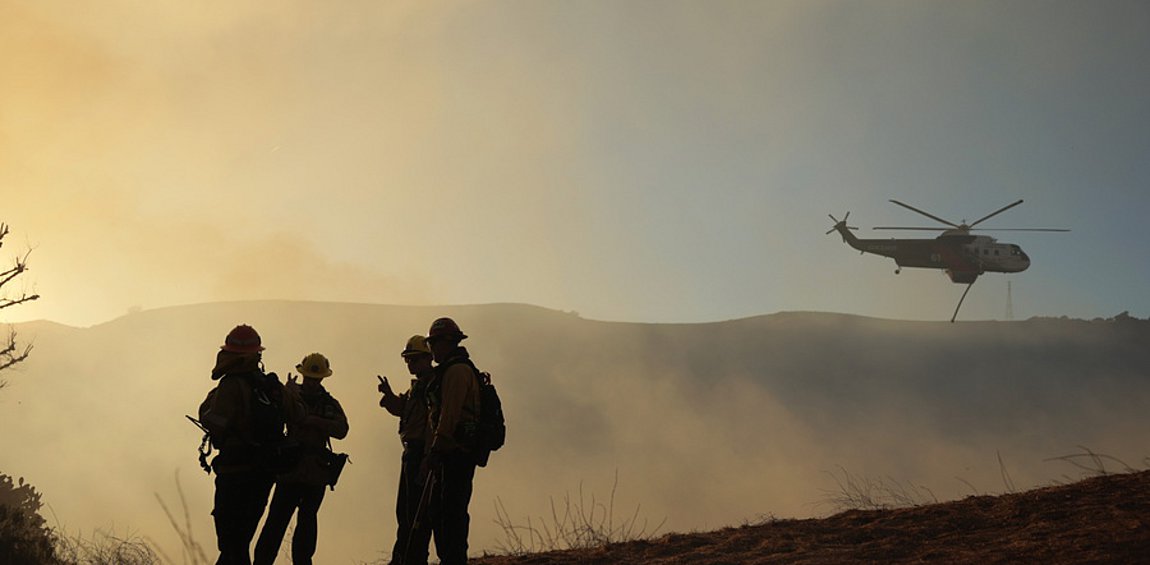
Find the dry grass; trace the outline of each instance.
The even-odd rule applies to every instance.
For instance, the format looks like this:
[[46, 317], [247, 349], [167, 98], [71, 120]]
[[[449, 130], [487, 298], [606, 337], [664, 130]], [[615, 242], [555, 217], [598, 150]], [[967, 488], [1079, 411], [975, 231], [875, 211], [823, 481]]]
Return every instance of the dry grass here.
[[[177, 534], [181, 542], [181, 553], [179, 562], [185, 565], [208, 565], [213, 562], [208, 558], [203, 546], [196, 539], [193, 531], [189, 508], [179, 477], [178, 469], [175, 474], [175, 483], [182, 512], [180, 516], [183, 520], [178, 520], [159, 493], [154, 493], [157, 500], [169, 521], [170, 526]], [[153, 543], [167, 563], [177, 563], [170, 556], [163, 552]]]
[[[1061, 462], [1069, 464], [1079, 471], [1079, 477], [1074, 477], [1067, 475], [1062, 475], [1062, 481], [1056, 481], [1057, 484], [1069, 483], [1086, 478], [1098, 476], [1105, 476], [1116, 472], [1129, 473], [1139, 471], [1114, 456], [1096, 453], [1085, 446], [1077, 446], [1082, 453], [1073, 453], [1044, 460], [1050, 462]], [[1150, 457], [1143, 462], [1150, 465]]]
[[133, 534], [121, 537], [109, 532], [97, 531], [87, 538], [80, 535], [59, 534], [55, 549], [57, 558], [61, 564], [76, 565], [155, 565], [160, 563], [160, 557], [146, 540]]
[[688, 563], [703, 565], [783, 565], [842, 563], [976, 563], [985, 564], [1041, 563], [1059, 565], [1086, 563], [1142, 563], [1150, 553], [1147, 518], [1150, 514], [1150, 471], [1104, 475], [1071, 484], [997, 496], [973, 496], [958, 501], [887, 510], [849, 510], [824, 519], [776, 520], [762, 524], [700, 533], [670, 534], [653, 539], [611, 544], [601, 548], [558, 551], [526, 556], [485, 556], [470, 561], [478, 565], [661, 565]]
[[497, 550], [508, 555], [525, 555], [533, 553], [569, 549], [584, 549], [601, 547], [609, 544], [651, 538], [664, 525], [665, 519], [652, 529], [646, 519], [640, 519], [641, 506], [637, 505], [627, 518], [617, 519], [615, 515], [615, 501], [618, 485], [618, 472], [616, 471], [610, 495], [605, 502], [598, 500], [594, 494], [585, 495], [581, 481], [575, 498], [565, 492], [561, 503], [557, 504], [555, 498], [550, 499], [551, 515], [548, 519], [527, 517], [523, 523], [516, 524], [500, 498], [495, 501], [496, 522], [504, 531], [504, 539], [497, 543]]
[[840, 466], [838, 472], [827, 472], [837, 484], [837, 490], [825, 490], [823, 503], [832, 506], [836, 511], [855, 510], [879, 510], [911, 507], [935, 503], [939, 500], [929, 488], [907, 481], [899, 481], [888, 477], [881, 478], [857, 477]]

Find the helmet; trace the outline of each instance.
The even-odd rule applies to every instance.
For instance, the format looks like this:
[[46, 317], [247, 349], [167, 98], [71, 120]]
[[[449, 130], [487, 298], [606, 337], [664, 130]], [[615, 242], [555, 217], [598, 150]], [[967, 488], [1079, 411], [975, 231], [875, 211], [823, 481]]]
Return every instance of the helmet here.
[[412, 335], [407, 342], [405, 348], [401, 354], [404, 357], [408, 357], [426, 354], [431, 354], [431, 351], [427, 344], [426, 338], [421, 335]]
[[304, 357], [300, 363], [296, 365], [296, 369], [305, 377], [309, 378], [320, 379], [328, 377], [333, 374], [328, 360], [322, 353], [311, 353]]
[[427, 339], [429, 340], [442, 337], [453, 337], [462, 340], [469, 337], [463, 333], [456, 322], [450, 318], [446, 317], [442, 317], [435, 320], [430, 327]]
[[257, 353], [266, 349], [262, 346], [261, 338], [254, 328], [245, 324], [236, 326], [227, 335], [221, 349], [225, 351], [237, 353]]

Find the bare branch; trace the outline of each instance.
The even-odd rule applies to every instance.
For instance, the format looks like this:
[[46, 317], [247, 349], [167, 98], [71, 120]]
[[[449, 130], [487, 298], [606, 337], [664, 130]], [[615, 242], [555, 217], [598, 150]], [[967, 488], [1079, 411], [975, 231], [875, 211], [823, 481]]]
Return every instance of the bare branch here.
[[27, 270], [27, 260], [31, 252], [31, 248], [23, 255], [25, 256], [16, 258], [14, 265], [11, 269], [0, 273], [0, 277], [4, 277], [0, 281], [0, 288], [16, 277], [23, 273]]
[[0, 359], [0, 371], [8, 368], [27, 359], [33, 347], [31, 344], [25, 346], [22, 352], [18, 355], [13, 355]]
[[[6, 344], [0, 351], [0, 372], [25, 360], [29, 355], [32, 348], [31, 344], [27, 345], [21, 352], [17, 354], [18, 347], [16, 343], [16, 335], [15, 331], [11, 331]], [[0, 389], [6, 388], [7, 383], [5, 380], [0, 380]]]
[[22, 303], [39, 299], [41, 295], [35, 294], [31, 295], [23, 295], [16, 299], [0, 298], [0, 309], [2, 309]]
[[[15, 331], [10, 329], [8, 338], [6, 342], [0, 342], [4, 345], [0, 350], [0, 371], [7, 369], [27, 359], [33, 347], [30, 343], [21, 348], [17, 343]], [[32, 251], [30, 247], [22, 256], [17, 256], [12, 267], [0, 273], [0, 287], [4, 287], [28, 270], [28, 259]], [[0, 294], [0, 310], [27, 302], [37, 300], [40, 296], [34, 293], [21, 292], [18, 296], [12, 297]], [[0, 247], [3, 247], [4, 239], [10, 233], [7, 223], [0, 223]], [[0, 388], [7, 384], [0, 380]]]
[[1, 371], [25, 360], [28, 356], [33, 347], [31, 343], [27, 345], [17, 354], [18, 348], [16, 341], [16, 332], [11, 330], [7, 342], [3, 349], [0, 349], [0, 371]]

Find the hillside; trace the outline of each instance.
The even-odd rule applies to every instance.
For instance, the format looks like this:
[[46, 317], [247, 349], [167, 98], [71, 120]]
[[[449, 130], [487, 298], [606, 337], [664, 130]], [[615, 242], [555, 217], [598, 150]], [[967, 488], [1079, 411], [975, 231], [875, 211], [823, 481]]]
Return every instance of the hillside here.
[[266, 367], [284, 377], [304, 355], [318, 350], [331, 359], [335, 374], [324, 383], [348, 413], [351, 431], [336, 447], [353, 458], [337, 490], [325, 498], [318, 563], [371, 562], [392, 541], [399, 454], [395, 419], [378, 407], [377, 374], [402, 387], [408, 376], [398, 352], [411, 334], [424, 332], [435, 317], [453, 316], [471, 337], [464, 343], [499, 388], [508, 420], [508, 443], [475, 478], [471, 546], [475, 554], [498, 549], [505, 533], [495, 522], [497, 499], [515, 523], [550, 515], [550, 502], [578, 492], [603, 500], [618, 487], [615, 505], [621, 517], [641, 505], [641, 517], [665, 532], [708, 531], [766, 513], [788, 519], [823, 517], [837, 508], [825, 500], [836, 470], [924, 486], [941, 501], [1003, 491], [1001, 466], [1020, 489], [1051, 483], [1070, 469], [1057, 458], [1085, 447], [1136, 464], [1146, 456], [1145, 415], [1150, 402], [1150, 321], [1128, 319], [1090, 321], [1041, 319], [1013, 322], [908, 322], [824, 313], [782, 313], [700, 324], [654, 324], [598, 321], [528, 305], [419, 306], [265, 301], [193, 305], [137, 312], [87, 329], [32, 322], [15, 326], [21, 337], [35, 343], [33, 354], [18, 370], [1, 375], [9, 383], [0, 396], [0, 430], [18, 432], [0, 434], [0, 472], [32, 480], [66, 529], [134, 529], [177, 556], [180, 544], [155, 496], [176, 507], [183, 488], [192, 525], [201, 536], [211, 531], [212, 478], [200, 471], [195, 453], [202, 433], [186, 421], [213, 384], [207, 375], [224, 334], [239, 322], [255, 325], [264, 338]]
[[1027, 562], [1048, 564], [1127, 563], [1145, 562], [1150, 554], [1150, 470], [1135, 473], [1101, 476], [1070, 484], [999, 496], [974, 496], [958, 501], [897, 510], [848, 511], [824, 519], [782, 520], [704, 533], [670, 534], [651, 540], [614, 544], [600, 549], [554, 552], [516, 557], [488, 557], [472, 560], [477, 565], [549, 564], [554, 565], [643, 565], [686, 563], [706, 565], [734, 564], [913, 563], [929, 562], [994, 564]]

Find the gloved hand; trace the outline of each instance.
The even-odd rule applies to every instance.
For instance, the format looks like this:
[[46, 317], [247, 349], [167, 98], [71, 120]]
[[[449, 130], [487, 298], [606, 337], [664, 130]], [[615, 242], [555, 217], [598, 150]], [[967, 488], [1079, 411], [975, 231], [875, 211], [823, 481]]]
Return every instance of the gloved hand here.
[[386, 377], [377, 375], [377, 379], [379, 380], [379, 384], [377, 388], [379, 392], [386, 396], [394, 396], [392, 389], [391, 389]]

